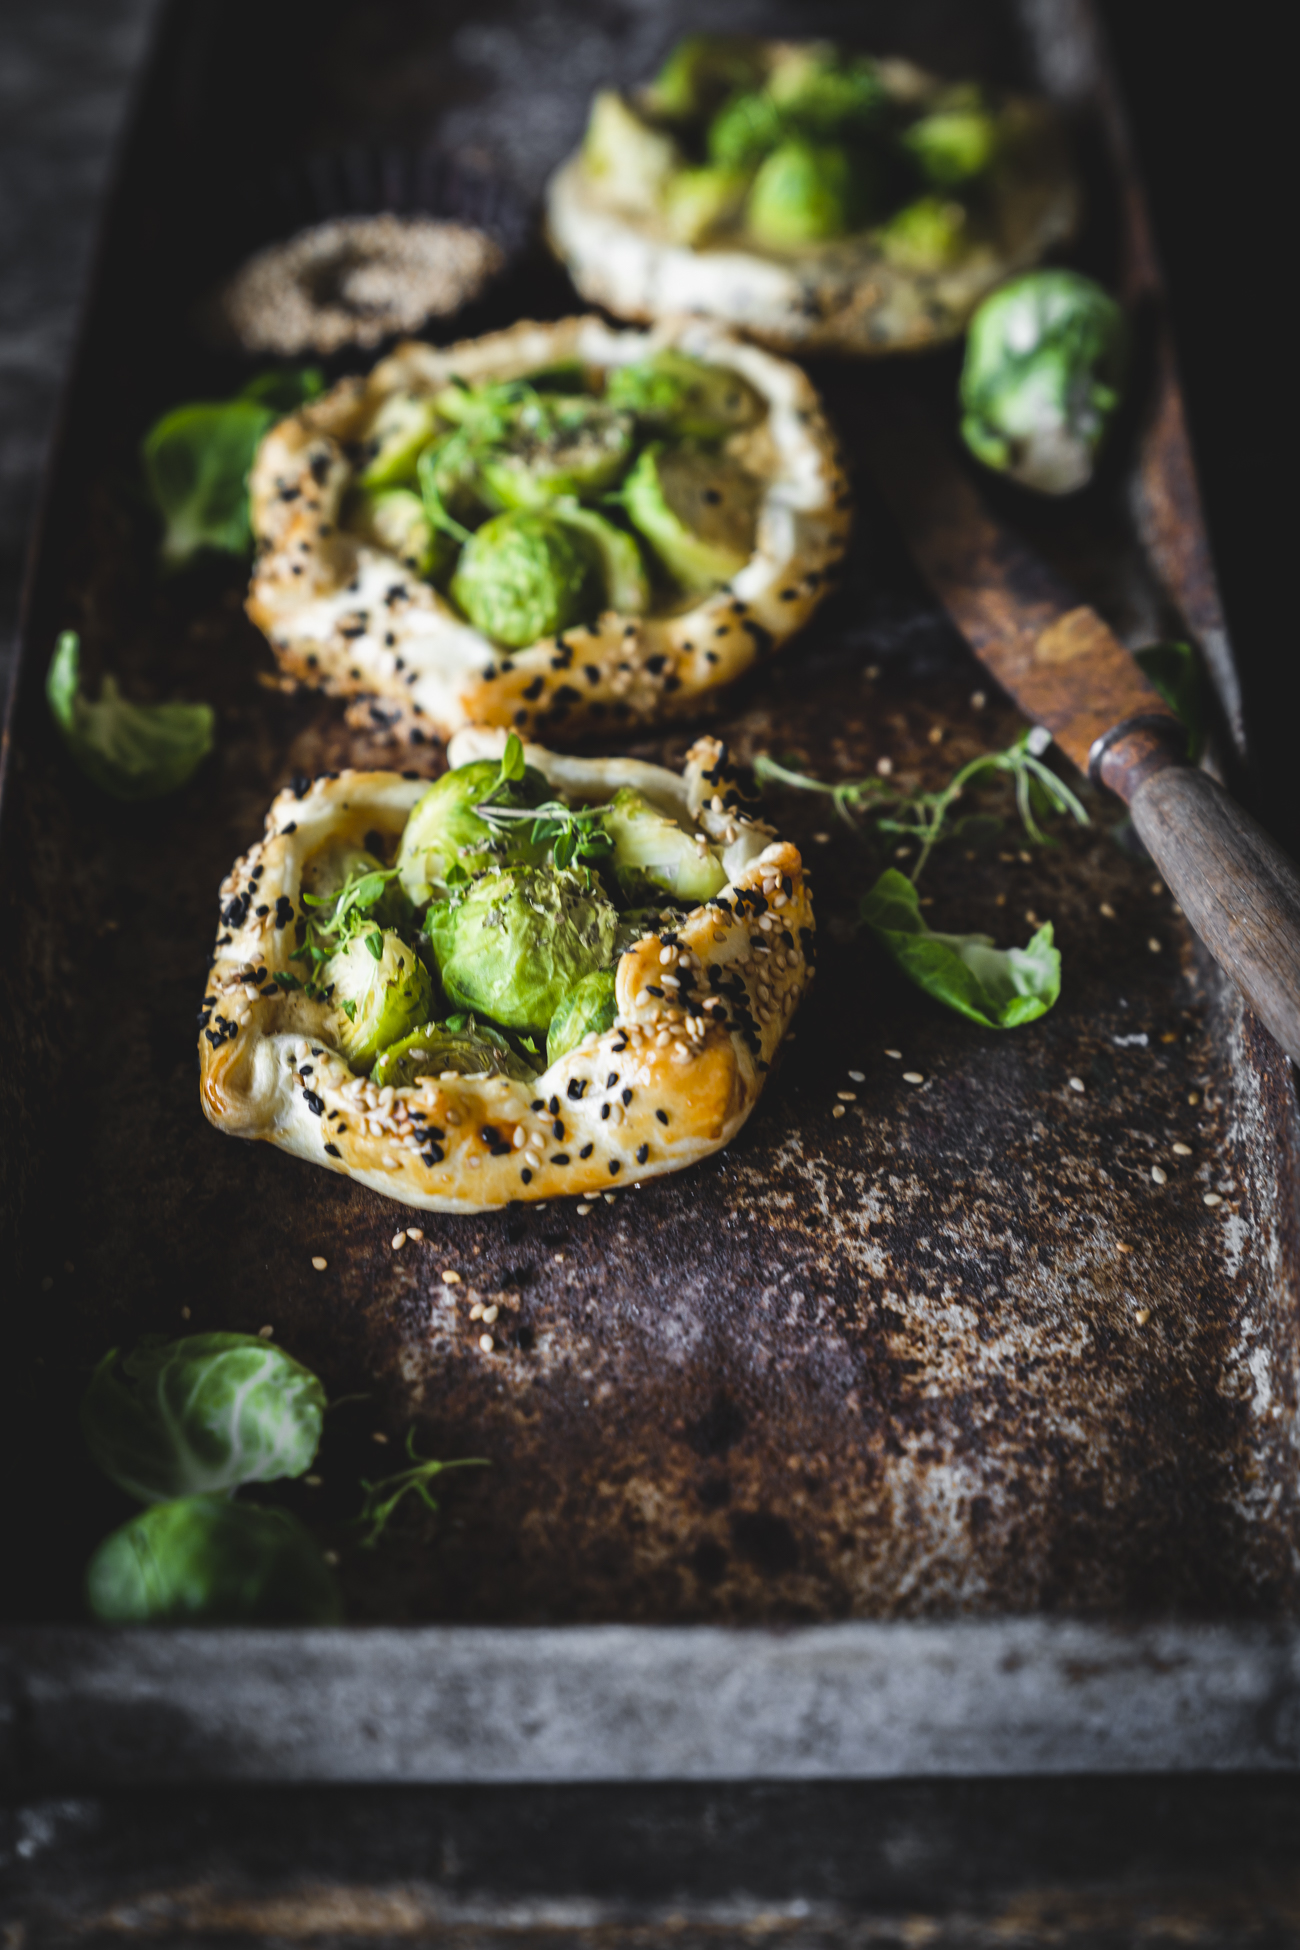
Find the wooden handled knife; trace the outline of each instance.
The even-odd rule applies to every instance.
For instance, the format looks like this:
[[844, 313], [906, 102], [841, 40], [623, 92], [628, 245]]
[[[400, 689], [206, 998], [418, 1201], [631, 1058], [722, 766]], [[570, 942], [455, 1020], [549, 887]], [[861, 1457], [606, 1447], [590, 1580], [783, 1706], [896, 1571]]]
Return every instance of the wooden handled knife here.
[[1183, 727], [1103, 620], [992, 514], [949, 446], [935, 418], [918, 400], [883, 402], [867, 430], [868, 447], [879, 490], [898, 521], [917, 564], [979, 659], [1030, 719], [1045, 728], [1078, 768], [1127, 803], [1134, 826], [1194, 930], [1235, 982], [1294, 1063], [1300, 1064], [1300, 873], [1277, 845], [1208, 773], [1187, 765]]

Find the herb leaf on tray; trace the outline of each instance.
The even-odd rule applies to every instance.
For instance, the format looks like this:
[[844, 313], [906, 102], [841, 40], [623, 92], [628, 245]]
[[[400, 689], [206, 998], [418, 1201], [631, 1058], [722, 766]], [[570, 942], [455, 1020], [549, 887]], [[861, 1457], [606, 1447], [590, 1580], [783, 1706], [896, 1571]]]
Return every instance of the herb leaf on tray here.
[[430, 1481], [446, 1470], [463, 1467], [487, 1467], [485, 1458], [461, 1458], [452, 1462], [420, 1457], [415, 1447], [413, 1426], [408, 1431], [405, 1450], [412, 1466], [374, 1482], [362, 1479], [364, 1495], [363, 1507], [355, 1523], [369, 1526], [367, 1533], [361, 1540], [363, 1547], [372, 1548], [378, 1544], [398, 1506], [408, 1494], [412, 1494], [430, 1511], [436, 1513], [439, 1507], [429, 1490]]
[[57, 728], [77, 767], [97, 786], [119, 800], [130, 802], [163, 796], [184, 784], [212, 749], [216, 716], [209, 704], [174, 701], [139, 706], [122, 697], [113, 675], [104, 674], [99, 701], [88, 699], [80, 684], [80, 639], [75, 631], [61, 633], [47, 674], [46, 697]]

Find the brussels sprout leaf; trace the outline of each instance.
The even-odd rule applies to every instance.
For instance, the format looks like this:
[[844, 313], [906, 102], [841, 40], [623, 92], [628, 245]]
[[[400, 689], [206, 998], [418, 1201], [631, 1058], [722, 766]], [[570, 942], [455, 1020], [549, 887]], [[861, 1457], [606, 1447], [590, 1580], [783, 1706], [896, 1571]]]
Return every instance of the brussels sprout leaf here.
[[513, 782], [523, 779], [526, 767], [523, 746], [516, 733], [511, 732], [508, 737], [501, 761], [501, 781], [506, 782]]
[[921, 915], [915, 886], [902, 874], [891, 869], [882, 874], [862, 901], [861, 916], [903, 972], [926, 993], [975, 1022], [994, 1028], [1008, 1028], [1037, 1019], [1055, 1003], [1060, 993], [1060, 955], [1053, 945], [1052, 924], [1042, 926], [1025, 949], [998, 950], [986, 935], [950, 935], [932, 932]]
[[81, 1406], [82, 1431], [94, 1461], [127, 1493], [147, 1503], [212, 1492], [230, 1493], [242, 1484], [300, 1475], [310, 1466], [320, 1439], [326, 1396], [316, 1376], [259, 1336], [212, 1332], [171, 1341], [147, 1335], [126, 1358], [114, 1349], [100, 1362]]
[[341, 1608], [333, 1577], [313, 1539], [298, 1519], [285, 1509], [233, 1502], [221, 1495], [196, 1495], [154, 1504], [103, 1541], [88, 1564], [86, 1599], [93, 1616], [108, 1624], [165, 1623], [276, 1623], [328, 1624], [339, 1621]]
[[123, 698], [112, 675], [104, 675], [99, 702], [90, 701], [80, 687], [80, 645], [77, 633], [68, 630], [60, 635], [47, 677], [46, 692], [49, 707], [64, 742], [80, 770], [104, 791], [125, 802], [157, 797], [181, 787], [212, 748], [215, 717], [209, 704], [172, 702], [138, 706]]
[[1205, 744], [1205, 703], [1201, 668], [1195, 650], [1185, 642], [1170, 641], [1152, 645], [1134, 652], [1135, 661], [1182, 723], [1188, 735], [1188, 763], [1198, 763]]
[[243, 387], [238, 397], [269, 407], [281, 414], [291, 413], [299, 406], [319, 396], [324, 390], [324, 375], [318, 367], [266, 372], [256, 376]]
[[362, 1510], [355, 1522], [371, 1526], [362, 1541], [363, 1547], [372, 1548], [380, 1541], [392, 1516], [405, 1496], [412, 1492], [428, 1510], [436, 1513], [439, 1507], [428, 1488], [434, 1477], [447, 1470], [462, 1467], [488, 1466], [486, 1459], [466, 1458], [447, 1463], [434, 1459], [420, 1458], [414, 1446], [414, 1427], [408, 1430], [405, 1450], [413, 1466], [372, 1483], [363, 1478], [361, 1487], [365, 1493]]

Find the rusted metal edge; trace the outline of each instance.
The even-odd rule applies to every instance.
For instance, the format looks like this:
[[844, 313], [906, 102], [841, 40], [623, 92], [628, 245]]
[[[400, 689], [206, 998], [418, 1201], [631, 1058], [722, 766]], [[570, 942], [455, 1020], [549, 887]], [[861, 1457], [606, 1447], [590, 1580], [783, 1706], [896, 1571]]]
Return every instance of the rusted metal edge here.
[[850, 1623], [785, 1631], [622, 1627], [172, 1631], [16, 1630], [0, 1636], [3, 1697], [0, 1763], [9, 1792], [168, 1782], [459, 1782], [870, 1778], [1293, 1768], [1300, 1765], [1300, 1629], [1262, 1624], [1112, 1624], [1067, 1620], [1015, 1619], [942, 1623]]

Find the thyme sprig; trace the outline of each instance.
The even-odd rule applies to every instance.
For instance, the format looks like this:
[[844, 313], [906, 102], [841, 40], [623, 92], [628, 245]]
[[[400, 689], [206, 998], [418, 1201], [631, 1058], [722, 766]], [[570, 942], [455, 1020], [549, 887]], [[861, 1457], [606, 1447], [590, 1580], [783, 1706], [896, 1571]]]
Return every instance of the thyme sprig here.
[[760, 783], [772, 782], [829, 796], [837, 815], [858, 838], [864, 837], [864, 820], [871, 819], [880, 831], [904, 835], [919, 842], [919, 852], [907, 878], [915, 885], [936, 845], [958, 836], [965, 821], [952, 817], [957, 801], [979, 779], [1002, 774], [1013, 779], [1017, 810], [1029, 838], [1039, 844], [1051, 843], [1034, 816], [1033, 792], [1039, 790], [1054, 810], [1071, 815], [1081, 826], [1090, 823], [1081, 801], [1042, 760], [1051, 736], [1036, 726], [1002, 751], [980, 755], [958, 770], [945, 787], [937, 791], [908, 793], [885, 777], [873, 776], [831, 784], [787, 767], [763, 753], [756, 757], [753, 770]]
[[373, 1548], [379, 1543], [390, 1520], [404, 1498], [412, 1493], [427, 1509], [436, 1514], [439, 1506], [428, 1487], [435, 1477], [446, 1471], [462, 1467], [488, 1466], [486, 1458], [462, 1458], [450, 1462], [420, 1457], [415, 1447], [415, 1431], [412, 1425], [406, 1437], [406, 1453], [413, 1466], [372, 1483], [366, 1479], [360, 1481], [364, 1496], [361, 1512], [353, 1521], [358, 1525], [370, 1525], [368, 1533], [360, 1540], [363, 1548]]
[[523, 778], [526, 764], [523, 746], [517, 735], [511, 732], [503, 752], [498, 779], [485, 797], [474, 806], [475, 812], [498, 831], [506, 831], [511, 825], [532, 821], [531, 843], [535, 846], [551, 844], [555, 867], [562, 870], [575, 861], [597, 860], [610, 854], [614, 844], [603, 823], [603, 807], [575, 810], [559, 800], [550, 800], [533, 807], [512, 807], [499, 803], [499, 797], [507, 787]]

